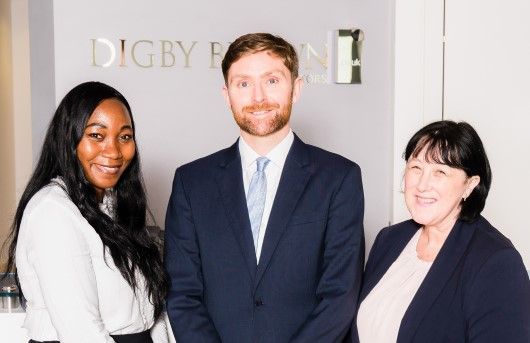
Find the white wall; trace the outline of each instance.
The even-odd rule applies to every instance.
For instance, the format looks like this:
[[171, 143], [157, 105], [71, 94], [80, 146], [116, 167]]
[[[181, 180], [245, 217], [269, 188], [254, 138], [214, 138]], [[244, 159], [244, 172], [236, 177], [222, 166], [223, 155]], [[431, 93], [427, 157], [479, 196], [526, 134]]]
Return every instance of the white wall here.
[[410, 218], [409, 213], [405, 205], [402, 192], [403, 188], [402, 180], [405, 163], [403, 155], [407, 142], [418, 129], [430, 122], [442, 119], [442, 106], [443, 46], [442, 42], [443, 28], [443, 0], [413, 0], [397, 2], [395, 7], [394, 58], [394, 80], [393, 153], [392, 222], [397, 223]]
[[31, 95], [30, 86], [30, 50], [28, 12], [28, 0], [12, 0], [12, 29], [13, 93], [14, 138], [14, 144], [15, 158], [14, 162], [15, 170], [15, 190], [17, 202], [22, 194], [32, 171], [32, 156], [33, 158], [32, 145], [31, 114], [31, 103], [29, 100]]
[[[29, 92], [29, 42], [27, 0], [1, 0], [0, 5], [0, 96], [0, 195], [0, 245], [4, 240], [8, 233], [16, 208], [16, 204], [24, 188], [32, 168], [32, 143]], [[4, 257], [0, 261], [0, 265]]]
[[493, 176], [492, 185], [483, 215], [505, 235], [510, 238], [523, 257], [526, 266], [530, 268], [530, 234], [527, 216], [530, 212], [530, 201], [528, 197], [530, 193], [530, 99], [530, 22], [527, 17], [530, 12], [530, 0], [511, 0], [507, 3], [492, 1], [466, 0], [468, 1], [447, 1], [446, 9], [445, 118], [466, 121], [473, 125], [481, 137], [489, 157]]
[[0, 242], [3, 242], [7, 236], [12, 214], [15, 204], [15, 176], [14, 160], [13, 109], [13, 101], [12, 97], [13, 91], [12, 71], [11, 22], [11, 8], [9, 0], [0, 0], [0, 108], [0, 161], [4, 161], [0, 165]]
[[[269, 8], [281, 8], [280, 14], [264, 9], [256, 19], [252, 15], [240, 16], [253, 7], [247, 4], [207, 4], [199, 1], [194, 8], [182, 8], [170, 1], [161, 1], [147, 8], [139, 1], [72, 3], [65, 1], [40, 0], [30, 2], [32, 34], [32, 123], [35, 159], [47, 125], [57, 101], [76, 83], [89, 79], [105, 80], [123, 91], [131, 102], [139, 124], [139, 138], [148, 190], [158, 224], [162, 225], [172, 172], [176, 166], [231, 143], [238, 133], [219, 94], [222, 80], [219, 69], [210, 69], [209, 41], [216, 41], [224, 44], [239, 34], [249, 31], [267, 30], [281, 34], [295, 43], [309, 42], [321, 53], [326, 30], [357, 25], [365, 31], [363, 85], [348, 86], [306, 85], [300, 102], [294, 110], [294, 128], [303, 138], [355, 160], [362, 166], [365, 181], [367, 242], [369, 247], [377, 231], [389, 221], [396, 222], [409, 218], [400, 193], [403, 166], [402, 151], [412, 133], [428, 122], [442, 118], [442, 82], [443, 0], [375, 3], [358, 1], [334, 1], [326, 12], [315, 4], [310, 10], [305, 2], [277, 3], [271, 2]], [[499, 162], [498, 158], [510, 145], [511, 156], [526, 156], [527, 145], [525, 132], [515, 135], [504, 126], [508, 120], [487, 124], [498, 132], [492, 137], [478, 126], [492, 159], [494, 183], [485, 214], [509, 236], [524, 254], [528, 266], [528, 244], [521, 219], [505, 222], [505, 218], [528, 211], [528, 201], [513, 202], [522, 209], [506, 210], [506, 204], [527, 189], [514, 182], [509, 163]], [[127, 39], [128, 44], [139, 39], [197, 41], [191, 68], [183, 68], [184, 60], [181, 54], [172, 68], [141, 68], [132, 66], [130, 54], [126, 56], [127, 67], [100, 68], [91, 66], [90, 38], [107, 37], [118, 47], [119, 39]], [[526, 9], [507, 6], [495, 9], [490, 1], [483, 11], [500, 14], [490, 20], [500, 38], [498, 52], [501, 57], [497, 74], [482, 74], [494, 78], [483, 81], [482, 85], [491, 85], [489, 96], [462, 102], [471, 106], [497, 99], [496, 88], [504, 93], [515, 79], [524, 84], [527, 78], [528, 45], [523, 44], [528, 27], [522, 16]], [[524, 110], [517, 111], [520, 131], [527, 127], [526, 86], [522, 84], [512, 94], [521, 97], [511, 102]], [[306, 74], [321, 74], [324, 70], [313, 60], [313, 70], [301, 70]], [[491, 46], [485, 34], [471, 45]], [[458, 33], [451, 41], [467, 44], [466, 39]], [[14, 118], [2, 116], [2, 131], [6, 126]], [[21, 97], [16, 102], [29, 107], [28, 98]], [[481, 114], [474, 125], [482, 125], [486, 114]], [[476, 3], [469, 11], [482, 15]], [[8, 176], [10, 169], [1, 164], [2, 174]], [[20, 168], [22, 175], [28, 175], [31, 167]], [[528, 6], [524, 0], [516, 0], [519, 6]], [[3, 182], [5, 190], [13, 185], [9, 182]], [[9, 140], [9, 131], [1, 137]], [[509, 200], [499, 194], [507, 192]], [[28, 1], [12, 0], [14, 4]], [[452, 100], [446, 98], [448, 108]], [[31, 151], [20, 155], [31, 156]], [[475, 108], [465, 108], [469, 113]]]
[[[530, 31], [530, 23], [526, 18], [530, 10], [530, 3], [526, 0], [511, 0], [509, 4], [491, 1], [445, 1], [445, 14], [443, 0], [430, 1], [414, 0], [405, 2], [396, 2], [395, 45], [395, 86], [394, 143], [393, 220], [397, 222], [409, 217], [400, 192], [404, 162], [400, 158], [406, 143], [413, 133], [429, 122], [442, 119], [465, 120], [475, 127], [482, 139], [489, 157], [493, 174], [493, 182], [483, 215], [512, 241], [523, 257], [526, 267], [530, 266], [530, 241], [528, 233], [526, 215], [530, 210], [530, 201], [526, 198], [530, 191], [530, 181], [527, 176], [530, 165], [530, 136], [527, 132], [530, 122], [530, 87], [528, 83], [530, 76], [530, 46], [527, 42]], [[444, 15], [445, 19], [445, 65], [443, 46]]]
[[[138, 129], [138, 141], [151, 206], [158, 224], [163, 226], [166, 206], [170, 191], [173, 172], [177, 166], [225, 147], [235, 141], [238, 131], [221, 95], [222, 77], [219, 65], [222, 56], [214, 55], [216, 67], [211, 69], [211, 41], [215, 48], [226, 47], [230, 41], [247, 32], [267, 31], [282, 35], [298, 47], [303, 43], [310, 43], [318, 54], [324, 56], [328, 30], [357, 26], [365, 31], [363, 54], [363, 81], [362, 85], [306, 84], [293, 112], [293, 125], [295, 132], [308, 142], [339, 153], [359, 163], [363, 171], [366, 200], [365, 223], [369, 248], [377, 230], [389, 224], [391, 208], [392, 132], [392, 7], [390, 0], [376, 3], [360, 1], [334, 0], [324, 5], [298, 0], [289, 2], [274, 0], [257, 10], [255, 4], [244, 1], [218, 2], [197, 1], [187, 5], [169, 0], [159, 1], [147, 6], [144, 1], [107, 1], [75, 2], [63, 0], [31, 2], [30, 13], [44, 13], [39, 20], [53, 12], [53, 37], [48, 37], [48, 24], [41, 22], [32, 33], [37, 39], [39, 59], [32, 54], [32, 74], [34, 147], [38, 148], [52, 113], [49, 102], [51, 92], [56, 104], [75, 84], [88, 80], [100, 80], [116, 87], [130, 100]], [[117, 49], [117, 60], [108, 68], [93, 66], [92, 39], [107, 38]], [[327, 71], [313, 58], [307, 63], [305, 49], [301, 55], [301, 74], [308, 78], [322, 77]], [[171, 41], [176, 64], [171, 67], [162, 67], [161, 40]], [[109, 59], [109, 49], [97, 42], [95, 63], [100, 65]], [[154, 67], [143, 68], [136, 65], [130, 53], [134, 43], [141, 40], [153, 41], [138, 43], [135, 50], [138, 63], [146, 64], [153, 52]], [[180, 41], [187, 50], [194, 41], [198, 41], [190, 54], [189, 67], [185, 67], [186, 59], [174, 41]], [[120, 66], [120, 38], [125, 40], [125, 66]], [[42, 65], [42, 61], [52, 58], [53, 65]], [[166, 64], [171, 64], [171, 57], [166, 53]], [[33, 68], [34, 63], [41, 63], [38, 68]], [[34, 78], [39, 79], [38, 85], [33, 83]]]

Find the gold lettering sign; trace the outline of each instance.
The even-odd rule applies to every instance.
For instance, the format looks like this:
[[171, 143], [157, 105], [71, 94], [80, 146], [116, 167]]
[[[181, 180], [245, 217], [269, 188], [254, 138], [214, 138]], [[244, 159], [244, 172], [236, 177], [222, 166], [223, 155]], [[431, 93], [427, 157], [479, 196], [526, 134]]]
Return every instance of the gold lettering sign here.
[[223, 57], [224, 55], [224, 50], [222, 45], [218, 42], [210, 42], [210, 68], [219, 68]]
[[313, 69], [311, 61], [315, 58], [319, 64], [324, 68], [327, 68], [327, 58], [328, 60], [327, 51], [327, 45], [324, 45], [324, 52], [323, 57], [319, 55], [313, 47], [308, 43], [302, 43], [300, 46], [299, 56], [304, 63], [304, 69]]
[[139, 62], [136, 56], [136, 51], [137, 47], [141, 44], [143, 45], [146, 43], [152, 47], [153, 45], [153, 41], [147, 40], [140, 40], [135, 42], [132, 46], [131, 51], [131, 56], [134, 63], [138, 66], [144, 68], [149, 68], [153, 67], [153, 58], [154, 54], [152, 53], [147, 53], [148, 58], [149, 62], [148, 64], [143, 64]]
[[[175, 56], [173, 53], [173, 45], [171, 41], [163, 40], [160, 41], [161, 45], [161, 56], [162, 58], [161, 67], [170, 67], [174, 66], [175, 62]], [[170, 64], [167, 63], [166, 58], [169, 56], [171, 60]]]
[[[115, 59], [116, 55], [116, 51], [114, 46], [112, 42], [111, 43], [108, 39], [102, 38], [98, 38], [96, 39], [91, 39], [92, 45], [92, 66], [103, 67], [107, 67], [111, 66]], [[109, 52], [109, 56], [106, 62], [99, 65], [96, 61], [96, 47], [98, 43], [107, 47]]]
[[[220, 68], [224, 54], [230, 42], [224, 43], [217, 41], [212, 41], [201, 43], [197, 41], [169, 40], [165, 39], [157, 40], [144, 39], [132, 40], [121, 38], [114, 41], [106, 38], [96, 38], [90, 39], [91, 57], [90, 66], [101, 68], [135, 66], [143, 69], [154, 68], [189, 68], [196, 67], [194, 61], [198, 59], [196, 55], [202, 51], [208, 51], [209, 57], [209, 66], [203, 66], [213, 69]], [[334, 82], [346, 82], [351, 83], [360, 82], [360, 72], [354, 68], [360, 68], [360, 43], [356, 56], [352, 56], [352, 50], [343, 45], [352, 45], [352, 36], [348, 34], [347, 43], [340, 34], [345, 31], [333, 31], [333, 35], [328, 35], [328, 42], [319, 46], [312, 45], [308, 43], [302, 43], [298, 45], [298, 52], [300, 60], [301, 76], [306, 83], [313, 84], [324, 84]], [[202, 45], [204, 49], [197, 49]], [[359, 43], [363, 40], [359, 38]], [[349, 68], [345, 65], [349, 63]]]
[[[143, 68], [159, 67], [164, 68], [180, 66], [184, 68], [192, 68], [192, 54], [198, 42], [194, 41], [189, 42], [179, 41], [160, 40], [156, 42], [152, 40], [138, 40], [131, 43], [124, 39], [119, 39], [119, 66], [123, 67], [127, 66], [127, 56], [129, 55], [134, 65]], [[91, 66], [107, 68], [115, 64], [116, 60], [116, 47], [111, 41], [105, 38], [98, 38], [94, 39], [90, 39], [91, 47]], [[210, 68], [219, 68], [224, 54], [224, 46], [219, 42], [209, 42], [210, 46]], [[182, 59], [182, 65], [178, 64], [178, 59]], [[129, 45], [131, 46], [129, 52], [126, 51]]]
[[184, 66], [185, 68], [189, 68], [191, 67], [190, 62], [190, 55], [197, 42], [198, 41], [193, 41], [189, 49], [187, 51], [185, 48], [182, 41], [176, 41], [176, 42], [182, 51], [184, 55], [185, 59], [185, 63]]

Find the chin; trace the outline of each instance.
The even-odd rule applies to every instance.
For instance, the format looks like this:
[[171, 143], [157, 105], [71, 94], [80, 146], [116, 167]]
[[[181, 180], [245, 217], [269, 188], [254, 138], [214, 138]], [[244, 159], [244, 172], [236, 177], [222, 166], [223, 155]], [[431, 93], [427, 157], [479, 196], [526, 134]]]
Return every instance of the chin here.
[[112, 180], [114, 181], [110, 181], [100, 182], [96, 183], [95, 186], [96, 187], [100, 189], [107, 189], [115, 187], [116, 183], [117, 185], [117, 179], [116, 181]]
[[424, 225], [428, 225], [434, 221], [433, 215], [425, 213], [421, 213], [415, 212], [417, 213], [412, 212], [411, 215], [413, 220], [417, 223], [426, 226]]
[[272, 135], [278, 131], [279, 130], [272, 130], [268, 129], [270, 130], [257, 130], [256, 132], [256, 136], [262, 137], [266, 137]]

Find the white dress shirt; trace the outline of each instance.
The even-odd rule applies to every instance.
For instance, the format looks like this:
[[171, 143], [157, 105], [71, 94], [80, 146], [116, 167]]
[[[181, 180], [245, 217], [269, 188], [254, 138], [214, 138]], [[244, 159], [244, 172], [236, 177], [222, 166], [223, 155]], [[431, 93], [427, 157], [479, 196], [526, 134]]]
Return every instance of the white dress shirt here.
[[[270, 161], [265, 169], [265, 173], [267, 182], [267, 187], [265, 203], [260, 227], [258, 235], [256, 251], [256, 259], [259, 264], [260, 257], [263, 243], [266, 231], [267, 224], [278, 187], [283, 168], [289, 151], [294, 139], [294, 135], [291, 129], [286, 137], [275, 147], [269, 152], [266, 156]], [[256, 153], [244, 140], [241, 136], [238, 142], [241, 159], [245, 195], [247, 195], [250, 182], [254, 173], [256, 172], [256, 159], [262, 156]]]
[[417, 256], [416, 248], [421, 232], [420, 228], [409, 242], [400, 255], [389, 268], [378, 283], [361, 303], [357, 317], [357, 324], [360, 342], [379, 343], [396, 342], [402, 319], [413, 298], [433, 263], [420, 260]]
[[[117, 269], [109, 252], [105, 249], [106, 259], [104, 259], [104, 246], [99, 236], [83, 216], [62, 188], [60, 179], [54, 179], [49, 185], [43, 188], [34, 195], [25, 208], [20, 228], [16, 252], [16, 264], [22, 290], [27, 301], [26, 316], [24, 324], [30, 338], [39, 341], [49, 341], [58, 340], [62, 343], [101, 343], [114, 342], [110, 335], [130, 334], [144, 331], [153, 327], [153, 306], [149, 301], [143, 277], [139, 272], [137, 276], [138, 288], [135, 293]], [[153, 337], [155, 342], [167, 342], [167, 334], [162, 330], [155, 330], [158, 337]], [[109, 198], [103, 202], [108, 210]], [[159, 321], [160, 325], [164, 325], [163, 320]]]

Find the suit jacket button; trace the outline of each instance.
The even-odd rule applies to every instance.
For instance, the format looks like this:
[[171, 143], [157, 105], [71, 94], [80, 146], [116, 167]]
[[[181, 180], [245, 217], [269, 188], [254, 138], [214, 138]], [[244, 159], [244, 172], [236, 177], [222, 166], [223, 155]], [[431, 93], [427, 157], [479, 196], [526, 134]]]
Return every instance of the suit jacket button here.
[[262, 300], [260, 299], [259, 299], [255, 301], [255, 306], [258, 307], [263, 306], [264, 304]]

